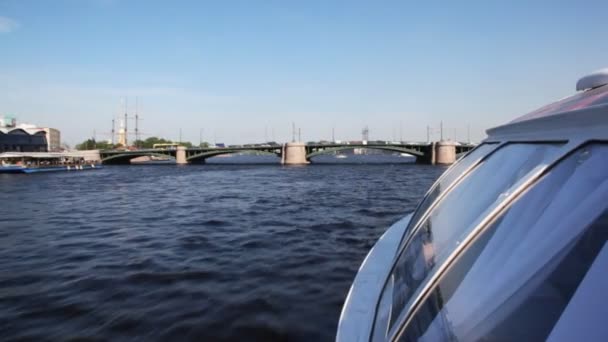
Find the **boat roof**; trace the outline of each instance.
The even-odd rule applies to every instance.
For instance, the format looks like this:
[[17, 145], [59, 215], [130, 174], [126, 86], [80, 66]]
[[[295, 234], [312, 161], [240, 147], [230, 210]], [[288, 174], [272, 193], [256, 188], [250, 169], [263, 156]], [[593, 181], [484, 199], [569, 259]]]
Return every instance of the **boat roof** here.
[[82, 157], [81, 153], [75, 152], [6, 152], [4, 153], [0, 153], [0, 159], [5, 158], [20, 158], [43, 159], [50, 159], [57, 158], [55, 159], [70, 157]]
[[518, 118], [504, 125], [498, 126], [487, 130], [488, 137], [485, 141], [514, 140], [528, 139], [537, 137], [547, 139], [568, 139], [584, 135], [588, 138], [594, 138], [603, 139], [607, 138], [608, 126], [608, 83], [608, 69], [603, 69], [580, 79], [577, 84], [577, 89], [584, 89], [575, 94], [542, 107]]

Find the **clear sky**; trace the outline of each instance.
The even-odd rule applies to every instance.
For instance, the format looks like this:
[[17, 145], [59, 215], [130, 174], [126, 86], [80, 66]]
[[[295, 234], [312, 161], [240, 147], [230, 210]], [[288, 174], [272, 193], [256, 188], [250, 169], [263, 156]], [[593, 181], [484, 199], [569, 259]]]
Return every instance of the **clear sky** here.
[[485, 129], [505, 122], [553, 100], [573, 93], [576, 80], [585, 74], [608, 65], [608, 1], [548, 1], [544, 2], [516, 1], [321, 1], [242, 1], [0, 0], [0, 114], [10, 114], [25, 122], [59, 128], [65, 141], [73, 144], [93, 135], [95, 129], [98, 138], [108, 138], [112, 118], [122, 113], [121, 98], [128, 95], [129, 112], [133, 114], [135, 97], [139, 97], [142, 133], [177, 139], [181, 128], [184, 139], [198, 143], [201, 127], [204, 141], [232, 143], [262, 142], [265, 137], [279, 141], [291, 140], [291, 122], [301, 128], [303, 140], [330, 139], [333, 126], [337, 139], [360, 140], [362, 127], [369, 126], [371, 139], [426, 140], [426, 125], [437, 128], [443, 120], [445, 136], [466, 140], [468, 124], [474, 141], [483, 138]]

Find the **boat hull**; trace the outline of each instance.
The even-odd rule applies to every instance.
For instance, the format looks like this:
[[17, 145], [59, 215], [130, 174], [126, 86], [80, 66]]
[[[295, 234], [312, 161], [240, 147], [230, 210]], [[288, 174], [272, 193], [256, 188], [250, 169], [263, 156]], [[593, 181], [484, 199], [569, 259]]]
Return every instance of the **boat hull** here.
[[19, 173], [23, 174], [42, 173], [48, 172], [71, 171], [79, 171], [88, 170], [101, 169], [104, 167], [101, 165], [80, 165], [76, 166], [58, 166], [36, 167], [8, 166], [0, 167], [0, 173], [5, 173], [14, 174]]

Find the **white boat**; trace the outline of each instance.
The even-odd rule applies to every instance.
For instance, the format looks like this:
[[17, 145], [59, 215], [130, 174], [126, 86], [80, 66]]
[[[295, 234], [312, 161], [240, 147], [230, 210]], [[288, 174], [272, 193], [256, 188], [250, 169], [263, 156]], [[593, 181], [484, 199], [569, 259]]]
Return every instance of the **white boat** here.
[[504, 125], [487, 130], [488, 138], [447, 170], [429, 190], [416, 210], [389, 228], [370, 251], [360, 267], [344, 303], [336, 337], [336, 341], [608, 341], [608, 309], [608, 95], [608, 68], [579, 79], [576, 94], [541, 108]]
[[338, 159], [343, 159], [347, 158], [347, 155], [343, 154], [338, 154], [334, 157]]
[[0, 173], [18, 173], [27, 174], [47, 172], [68, 171], [76, 171], [98, 169], [104, 168], [102, 164], [95, 162], [87, 161], [82, 157], [67, 153], [37, 152], [6, 152], [0, 154]]

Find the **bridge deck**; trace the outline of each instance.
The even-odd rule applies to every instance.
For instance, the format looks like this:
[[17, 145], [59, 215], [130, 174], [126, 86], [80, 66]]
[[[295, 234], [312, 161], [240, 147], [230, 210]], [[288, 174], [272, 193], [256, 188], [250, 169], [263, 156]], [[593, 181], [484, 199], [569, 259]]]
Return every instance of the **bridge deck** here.
[[[359, 148], [383, 150], [402, 153], [408, 153], [420, 158], [427, 158], [432, 145], [425, 143], [406, 143], [400, 144], [382, 143], [316, 143], [305, 145], [307, 159], [326, 153], [330, 153], [334, 151]], [[194, 147], [185, 149], [186, 159], [190, 161], [203, 160], [217, 155], [226, 154], [255, 151], [271, 153], [276, 155], [281, 156], [283, 152], [283, 145], [259, 145], [257, 146], [219, 147]], [[130, 159], [142, 156], [167, 156], [175, 158], [178, 150], [172, 149], [156, 148], [158, 149], [120, 150], [106, 150], [100, 151], [102, 162], [128, 163]], [[456, 145], [456, 152], [461, 153], [472, 149], [475, 145], [464, 144]]]

